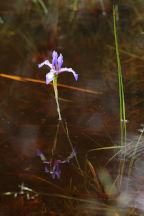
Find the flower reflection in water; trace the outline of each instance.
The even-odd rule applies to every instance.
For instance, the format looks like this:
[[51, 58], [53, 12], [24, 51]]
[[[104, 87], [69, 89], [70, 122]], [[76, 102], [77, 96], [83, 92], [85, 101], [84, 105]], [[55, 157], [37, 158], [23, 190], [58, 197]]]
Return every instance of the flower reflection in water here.
[[72, 158], [76, 156], [76, 147], [74, 147], [72, 153], [66, 158], [62, 160], [58, 159], [57, 160], [54, 156], [48, 161], [47, 159], [42, 152], [38, 149], [37, 150], [37, 156], [39, 156], [42, 161], [45, 165], [45, 172], [50, 173], [52, 175], [52, 179], [56, 179], [54, 178], [57, 177], [59, 179], [61, 175], [61, 170], [59, 164], [61, 164], [69, 162]]

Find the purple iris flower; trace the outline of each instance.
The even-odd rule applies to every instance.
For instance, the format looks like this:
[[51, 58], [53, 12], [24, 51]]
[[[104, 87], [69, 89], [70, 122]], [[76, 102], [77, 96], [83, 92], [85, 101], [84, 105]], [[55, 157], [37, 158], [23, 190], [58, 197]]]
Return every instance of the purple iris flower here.
[[61, 73], [62, 72], [66, 72], [64, 71], [71, 72], [72, 72], [76, 80], [78, 80], [78, 74], [76, 74], [74, 70], [71, 68], [61, 67], [63, 63], [63, 57], [61, 53], [58, 58], [58, 53], [55, 51], [53, 51], [52, 56], [52, 64], [47, 60], [46, 60], [37, 66], [40, 68], [44, 66], [45, 65], [49, 66], [50, 68], [50, 72], [46, 74], [46, 84], [49, 84], [52, 80], [53, 82], [54, 76], [54, 74], [57, 75]]
[[[58, 159], [57, 161], [55, 158], [52, 158], [49, 162], [43, 154], [38, 148], [37, 151], [37, 157], [38, 155], [44, 164], [48, 164], [46, 165], [45, 165], [45, 169], [44, 169], [46, 173], [50, 173], [52, 175], [52, 179], [56, 179], [54, 178], [57, 177], [59, 179], [61, 175], [61, 172], [59, 164], [61, 164], [69, 162], [72, 158], [76, 156], [76, 147], [74, 147], [72, 152], [66, 159], [62, 160]], [[48, 166], [46, 166], [49, 165], [49, 168], [48, 167]]]

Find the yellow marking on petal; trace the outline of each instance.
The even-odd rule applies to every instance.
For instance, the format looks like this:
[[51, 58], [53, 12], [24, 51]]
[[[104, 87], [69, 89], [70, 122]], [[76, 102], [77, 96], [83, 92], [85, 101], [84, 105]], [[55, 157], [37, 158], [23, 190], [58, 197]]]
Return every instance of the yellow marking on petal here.
[[[10, 75], [4, 74], [0, 74], [0, 76], [6, 78], [18, 81], [25, 82], [31, 82], [45, 84], [47, 83], [45, 81], [28, 78], [25, 78], [17, 76]], [[102, 92], [97, 92], [92, 90], [84, 89], [80, 88], [67, 85], [63, 84], [58, 84], [57, 82], [57, 86], [65, 88], [72, 89], [78, 91], [89, 93], [94, 94], [102, 94]], [[50, 85], [53, 85], [51, 82]]]

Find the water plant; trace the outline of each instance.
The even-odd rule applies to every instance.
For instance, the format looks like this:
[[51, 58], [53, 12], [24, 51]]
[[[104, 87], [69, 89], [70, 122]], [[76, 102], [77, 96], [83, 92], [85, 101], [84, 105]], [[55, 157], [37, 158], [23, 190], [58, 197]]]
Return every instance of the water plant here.
[[73, 6], [73, 10], [76, 11], [77, 11], [78, 0], [74, 0]]
[[[54, 178], [57, 177], [59, 179], [61, 175], [61, 171], [59, 165], [60, 164], [62, 164], [70, 162], [71, 159], [76, 156], [76, 147], [74, 147], [72, 152], [69, 156], [64, 159], [56, 159], [56, 156], [54, 155], [51, 156], [53, 157], [49, 160], [47, 160], [47, 159], [42, 152], [38, 149], [37, 150], [37, 156], [39, 156], [42, 161], [45, 165], [45, 169], [44, 167], [46, 173], [50, 173], [52, 175], [52, 179], [56, 179]], [[47, 165], [49, 165], [49, 169], [48, 167]]]
[[64, 126], [61, 115], [60, 110], [58, 99], [58, 94], [57, 83], [58, 75], [63, 72], [70, 72], [74, 75], [76, 82], [78, 79], [78, 75], [72, 68], [62, 67], [63, 61], [63, 57], [61, 53], [58, 57], [58, 53], [55, 51], [53, 51], [52, 56], [52, 63], [49, 62], [49, 60], [46, 60], [38, 65], [39, 68], [44, 67], [42, 66], [46, 65], [50, 67], [50, 73], [49, 71], [46, 75], [46, 82], [47, 86], [52, 80], [53, 82], [53, 84], [56, 102], [57, 106], [57, 110], [59, 118], [60, 121], [64, 132], [70, 145], [72, 149], [72, 154], [71, 152], [70, 156], [63, 160], [58, 160], [54, 159], [56, 146], [57, 136], [59, 128], [59, 124], [58, 122], [56, 136], [54, 144], [52, 150], [52, 155], [53, 159], [49, 161], [47, 161], [44, 155], [38, 150], [37, 155], [40, 156], [40, 157], [44, 164], [49, 164], [50, 166], [50, 171], [46, 165], [45, 167], [45, 172], [48, 172], [53, 175], [52, 176], [53, 180], [54, 179], [56, 175], [58, 179], [59, 177], [60, 179], [61, 171], [59, 167], [59, 164], [69, 162], [74, 156], [76, 159], [76, 160], [79, 170], [81, 173], [82, 175], [82, 171], [81, 169], [78, 161], [76, 155], [76, 150], [75, 146], [74, 149], [70, 139], [68, 130], [66, 122], [65, 121], [66, 127]]
[[[42, 153], [43, 151], [41, 143], [39, 145], [41, 150], [37, 149], [37, 157], [38, 155], [44, 167], [44, 171], [53, 178], [51, 180], [47, 179], [47, 175], [41, 176], [39, 172], [37, 176], [31, 173], [31, 168], [29, 166], [22, 172], [18, 173], [18, 179], [23, 178], [26, 184], [22, 183], [16, 193], [12, 187], [12, 192], [3, 193], [3, 195], [11, 195], [20, 199], [26, 198], [30, 200], [40, 195], [39, 199], [34, 201], [37, 205], [42, 202], [42, 212], [37, 214], [58, 215], [104, 215], [103, 211], [107, 215], [119, 216], [122, 215], [137, 215], [136, 210], [137, 206], [135, 205], [131, 207], [131, 213], [127, 207], [127, 203], [124, 208], [118, 202], [119, 196], [119, 192], [115, 186], [118, 178], [113, 183], [111, 175], [115, 174], [114, 163], [113, 163], [109, 173], [105, 168], [102, 173], [98, 162], [102, 157], [101, 156], [95, 159], [96, 156], [94, 151], [101, 151], [105, 150], [108, 158], [109, 156], [108, 151], [113, 151], [113, 149], [117, 149], [117, 153], [111, 158], [111, 162], [118, 152], [125, 153], [125, 148], [126, 134], [125, 128], [126, 130], [125, 106], [122, 76], [119, 52], [122, 52], [118, 47], [118, 42], [116, 28], [117, 24], [117, 19], [114, 19], [115, 29], [114, 28], [118, 67], [119, 86], [120, 104], [120, 113], [121, 135], [121, 145], [115, 146], [107, 146], [108, 142], [100, 144], [101, 148], [97, 146], [98, 144], [92, 148], [89, 143], [86, 143], [86, 139], [84, 139], [84, 146], [76, 137], [75, 142], [82, 147], [79, 150], [82, 158], [81, 167], [83, 167], [83, 156], [85, 149], [85, 144], [88, 144], [86, 148], [88, 148], [86, 163], [87, 167], [85, 166], [82, 171], [79, 165], [76, 155], [76, 151], [71, 142], [67, 125], [68, 124], [62, 121], [58, 121], [57, 129], [61, 124], [65, 134], [71, 146], [72, 152], [66, 156], [58, 155], [56, 153], [56, 144], [57, 135], [55, 139], [51, 154], [47, 156], [47, 152]], [[78, 91], [89, 92], [96, 94], [98, 93], [87, 89], [81, 89], [60, 84], [57, 83], [58, 74], [65, 71], [61, 71], [62, 68], [63, 58], [62, 54], [58, 55], [56, 51], [54, 51], [52, 57], [52, 64], [47, 60], [40, 64], [39, 65], [40, 68], [45, 65], [50, 67], [50, 72], [47, 73], [46, 77], [46, 85], [53, 84], [58, 111], [59, 120], [62, 120], [58, 101], [58, 86], [74, 89]], [[56, 185], [53, 179], [61, 177], [61, 167], [64, 163], [73, 162], [74, 158], [76, 160], [79, 170], [73, 163], [71, 167], [75, 169], [76, 177], [71, 174], [68, 184], [63, 184], [63, 177]], [[40, 80], [35, 80], [30, 78], [14, 76], [4, 74], [0, 74], [1, 77], [5, 77], [23, 82], [45, 83]], [[142, 138], [142, 134], [139, 138], [134, 150], [129, 166], [128, 177], [130, 177], [136, 156], [136, 153]], [[37, 181], [37, 182], [45, 185], [38, 189], [39, 192], [35, 192], [31, 187], [31, 182]], [[123, 168], [127, 166], [123, 162], [125, 158], [124, 154], [121, 154], [120, 162], [121, 168], [119, 174], [124, 176]], [[49, 140], [49, 145], [52, 139], [49, 139], [49, 135], [53, 134], [48, 127], [49, 133], [46, 128], [46, 136]], [[74, 73], [74, 76], [77, 81], [78, 76], [75, 72], [66, 70], [66, 71]], [[49, 188], [54, 187], [54, 192], [50, 193]], [[102, 167], [105, 167], [105, 161], [102, 161]], [[114, 13], [114, 18], [117, 18], [117, 12]], [[135, 196], [139, 196], [137, 189]], [[14, 171], [11, 175], [17, 175]], [[46, 199], [48, 205], [44, 205]], [[122, 198], [125, 202], [124, 194]], [[110, 161], [108, 159], [106, 166]], [[47, 189], [45, 184], [49, 185]], [[64, 212], [60, 213], [58, 212], [64, 210]], [[48, 146], [46, 142], [44, 146]], [[44, 192], [40, 191], [44, 188]], [[52, 199], [54, 204], [52, 206]], [[43, 199], [44, 196], [48, 197]], [[78, 3], [78, 0], [74, 1]], [[90, 74], [86, 75], [90, 77]], [[78, 133], [79, 136], [82, 133]], [[126, 197], [127, 200], [130, 197]], [[59, 202], [61, 206], [59, 208]], [[143, 132], [143, 130], [139, 132]], [[57, 185], [61, 184], [61, 186]]]
[[55, 51], [53, 51], [52, 56], [52, 64], [48, 61], [50, 60], [46, 60], [37, 66], [40, 68], [46, 65], [50, 67], [50, 72], [46, 74], [46, 82], [47, 86], [51, 81], [53, 81], [53, 85], [54, 89], [56, 102], [57, 106], [58, 116], [59, 116], [59, 120], [62, 120], [58, 99], [58, 95], [57, 84], [58, 75], [63, 72], [72, 72], [76, 80], [78, 80], [78, 74], [76, 74], [76, 72], [71, 68], [64, 67], [64, 68], [61, 67], [63, 63], [63, 57], [61, 53], [58, 58], [58, 53]]
[[124, 93], [123, 84], [122, 74], [120, 58], [119, 54], [119, 50], [117, 34], [116, 21], [116, 16], [117, 18], [116, 11], [115, 7], [113, 7], [113, 13], [114, 29], [115, 44], [116, 52], [117, 61], [118, 71], [119, 88], [120, 110], [120, 118], [121, 134], [121, 145], [123, 145], [123, 142], [124, 140], [126, 145], [126, 123], [127, 119], [126, 121], [125, 105]]
[[[116, 21], [116, 10], [114, 5], [113, 8], [113, 13], [114, 29], [115, 44], [116, 52], [117, 62], [118, 70], [118, 74], [119, 88], [119, 92], [120, 108], [120, 120], [121, 136], [121, 145], [122, 147], [124, 142], [125, 144], [125, 152], [126, 150], [126, 142], [127, 142], [126, 138], [127, 134], [126, 133], [126, 125], [127, 119], [126, 121], [125, 104], [124, 91], [123, 87], [123, 83], [122, 74], [120, 58], [119, 54], [119, 50], [117, 34]], [[124, 170], [125, 162], [125, 153], [123, 156], [123, 161], [121, 166], [119, 170], [120, 180], [120, 186], [121, 184], [122, 178]]]
[[45, 4], [43, 0], [33, 0], [33, 1], [37, 6], [39, 2], [39, 4], [40, 4], [45, 14], [48, 14], [48, 9]]

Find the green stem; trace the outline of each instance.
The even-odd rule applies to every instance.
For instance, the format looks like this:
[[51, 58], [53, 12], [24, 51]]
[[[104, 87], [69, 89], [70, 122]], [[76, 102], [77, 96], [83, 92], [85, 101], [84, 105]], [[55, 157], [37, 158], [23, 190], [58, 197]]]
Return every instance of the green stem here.
[[[65, 130], [67, 137], [73, 151], [73, 146], [70, 138], [68, 129], [67, 124], [65, 121], [66, 127], [65, 129], [67, 130]], [[80, 166], [77, 156], [75, 156], [76, 161], [78, 166], [78, 168], [82, 176], [84, 176], [84, 174]], [[64, 125], [63, 126], [64, 128]]]
[[48, 10], [44, 2], [42, 1], [44, 0], [39, 0], [39, 4], [40, 3], [42, 8], [43, 8], [45, 14], [48, 14]]
[[[123, 141], [125, 140], [125, 152], [126, 150], [126, 141], [127, 143], [126, 136], [126, 125], [125, 108], [125, 102], [124, 97], [123, 82], [122, 77], [121, 66], [119, 52], [118, 42], [117, 35], [116, 22], [115, 5], [113, 8], [113, 12], [114, 28], [114, 32], [115, 42], [116, 52], [118, 68], [118, 72], [119, 86], [119, 90], [120, 106], [120, 118], [121, 134], [121, 145], [123, 145]], [[123, 160], [120, 172], [120, 186], [121, 184], [122, 178], [124, 170], [125, 164], [125, 153], [123, 159]]]
[[137, 150], [141, 139], [143, 134], [143, 132], [142, 132], [139, 137], [134, 149], [131, 160], [130, 160], [128, 172], [128, 177], [130, 177], [131, 172], [134, 162], [136, 155]]
[[[113, 7], [113, 11], [114, 27], [114, 32], [115, 40], [116, 54], [117, 58], [118, 70], [119, 88], [119, 92], [120, 102], [120, 116], [121, 132], [121, 144], [123, 144], [123, 131], [124, 129], [125, 145], [126, 143], [126, 125], [125, 108], [125, 102], [124, 97], [123, 82], [122, 77], [121, 66], [119, 52], [118, 41], [117, 37], [116, 22], [115, 11], [115, 7]], [[122, 121], [123, 119], [123, 123]]]
[[73, 10], [76, 11], [77, 11], [78, 0], [74, 0], [73, 6]]
[[57, 110], [59, 118], [59, 120], [62, 120], [61, 113], [60, 114], [60, 109], [58, 99], [58, 94], [57, 85], [57, 81], [58, 75], [54, 75], [53, 84], [55, 95], [56, 102], [57, 106]]

